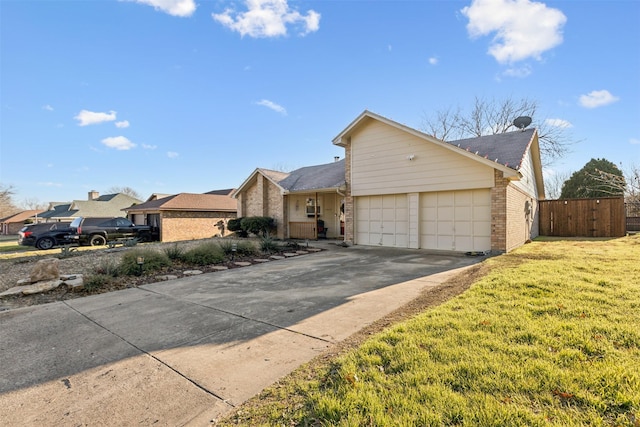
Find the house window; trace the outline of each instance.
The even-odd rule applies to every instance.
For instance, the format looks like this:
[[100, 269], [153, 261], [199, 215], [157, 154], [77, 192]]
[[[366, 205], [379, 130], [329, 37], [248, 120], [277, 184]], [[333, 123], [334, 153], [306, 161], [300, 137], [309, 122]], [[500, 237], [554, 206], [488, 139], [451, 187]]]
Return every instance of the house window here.
[[307, 216], [311, 216], [320, 215], [321, 210], [319, 205], [320, 204], [316, 205], [316, 200], [312, 198], [307, 198], [306, 203], [306, 212]]

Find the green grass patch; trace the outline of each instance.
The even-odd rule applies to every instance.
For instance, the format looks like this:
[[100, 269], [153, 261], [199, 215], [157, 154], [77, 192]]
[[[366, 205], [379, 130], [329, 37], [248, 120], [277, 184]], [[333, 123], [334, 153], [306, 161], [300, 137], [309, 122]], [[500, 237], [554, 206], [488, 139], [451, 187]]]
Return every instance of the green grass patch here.
[[366, 341], [358, 348], [311, 372], [295, 373], [277, 387], [266, 390], [261, 396], [267, 404], [256, 403], [222, 423], [247, 425], [424, 426], [640, 426], [640, 235], [612, 240], [574, 240], [536, 241], [509, 254], [485, 260], [489, 273], [474, 283], [468, 291], [407, 321], [394, 325]]

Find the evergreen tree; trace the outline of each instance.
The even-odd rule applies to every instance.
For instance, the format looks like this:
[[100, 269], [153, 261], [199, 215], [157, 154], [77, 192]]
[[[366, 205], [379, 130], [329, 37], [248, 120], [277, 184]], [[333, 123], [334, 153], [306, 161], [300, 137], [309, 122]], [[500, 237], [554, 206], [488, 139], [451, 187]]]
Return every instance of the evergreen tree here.
[[591, 159], [583, 168], [578, 171], [573, 173], [569, 179], [564, 182], [561, 192], [560, 198], [590, 198], [605, 197], [622, 196], [626, 187], [624, 176], [621, 170], [613, 163], [603, 158], [604, 159]]

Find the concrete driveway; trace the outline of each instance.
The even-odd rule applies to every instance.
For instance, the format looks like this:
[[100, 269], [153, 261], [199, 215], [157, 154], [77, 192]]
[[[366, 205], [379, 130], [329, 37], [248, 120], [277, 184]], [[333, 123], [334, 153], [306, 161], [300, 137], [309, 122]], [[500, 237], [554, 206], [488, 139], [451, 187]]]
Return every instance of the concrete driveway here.
[[414, 250], [354, 246], [346, 248], [324, 243], [326, 251], [237, 269], [152, 284], [116, 292], [4, 312], [0, 313], [0, 417], [3, 425], [207, 425], [323, 351], [418, 296], [426, 288], [436, 286], [465, 267], [478, 262], [478, 258], [437, 254]]

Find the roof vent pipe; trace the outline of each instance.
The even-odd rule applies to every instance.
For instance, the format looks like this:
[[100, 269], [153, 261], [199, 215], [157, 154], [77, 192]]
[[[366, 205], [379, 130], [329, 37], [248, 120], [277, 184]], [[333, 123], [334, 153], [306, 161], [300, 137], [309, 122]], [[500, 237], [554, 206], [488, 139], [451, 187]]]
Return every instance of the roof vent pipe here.
[[339, 156], [335, 156], [334, 158], [334, 162], [338, 162], [340, 159], [340, 157]]

